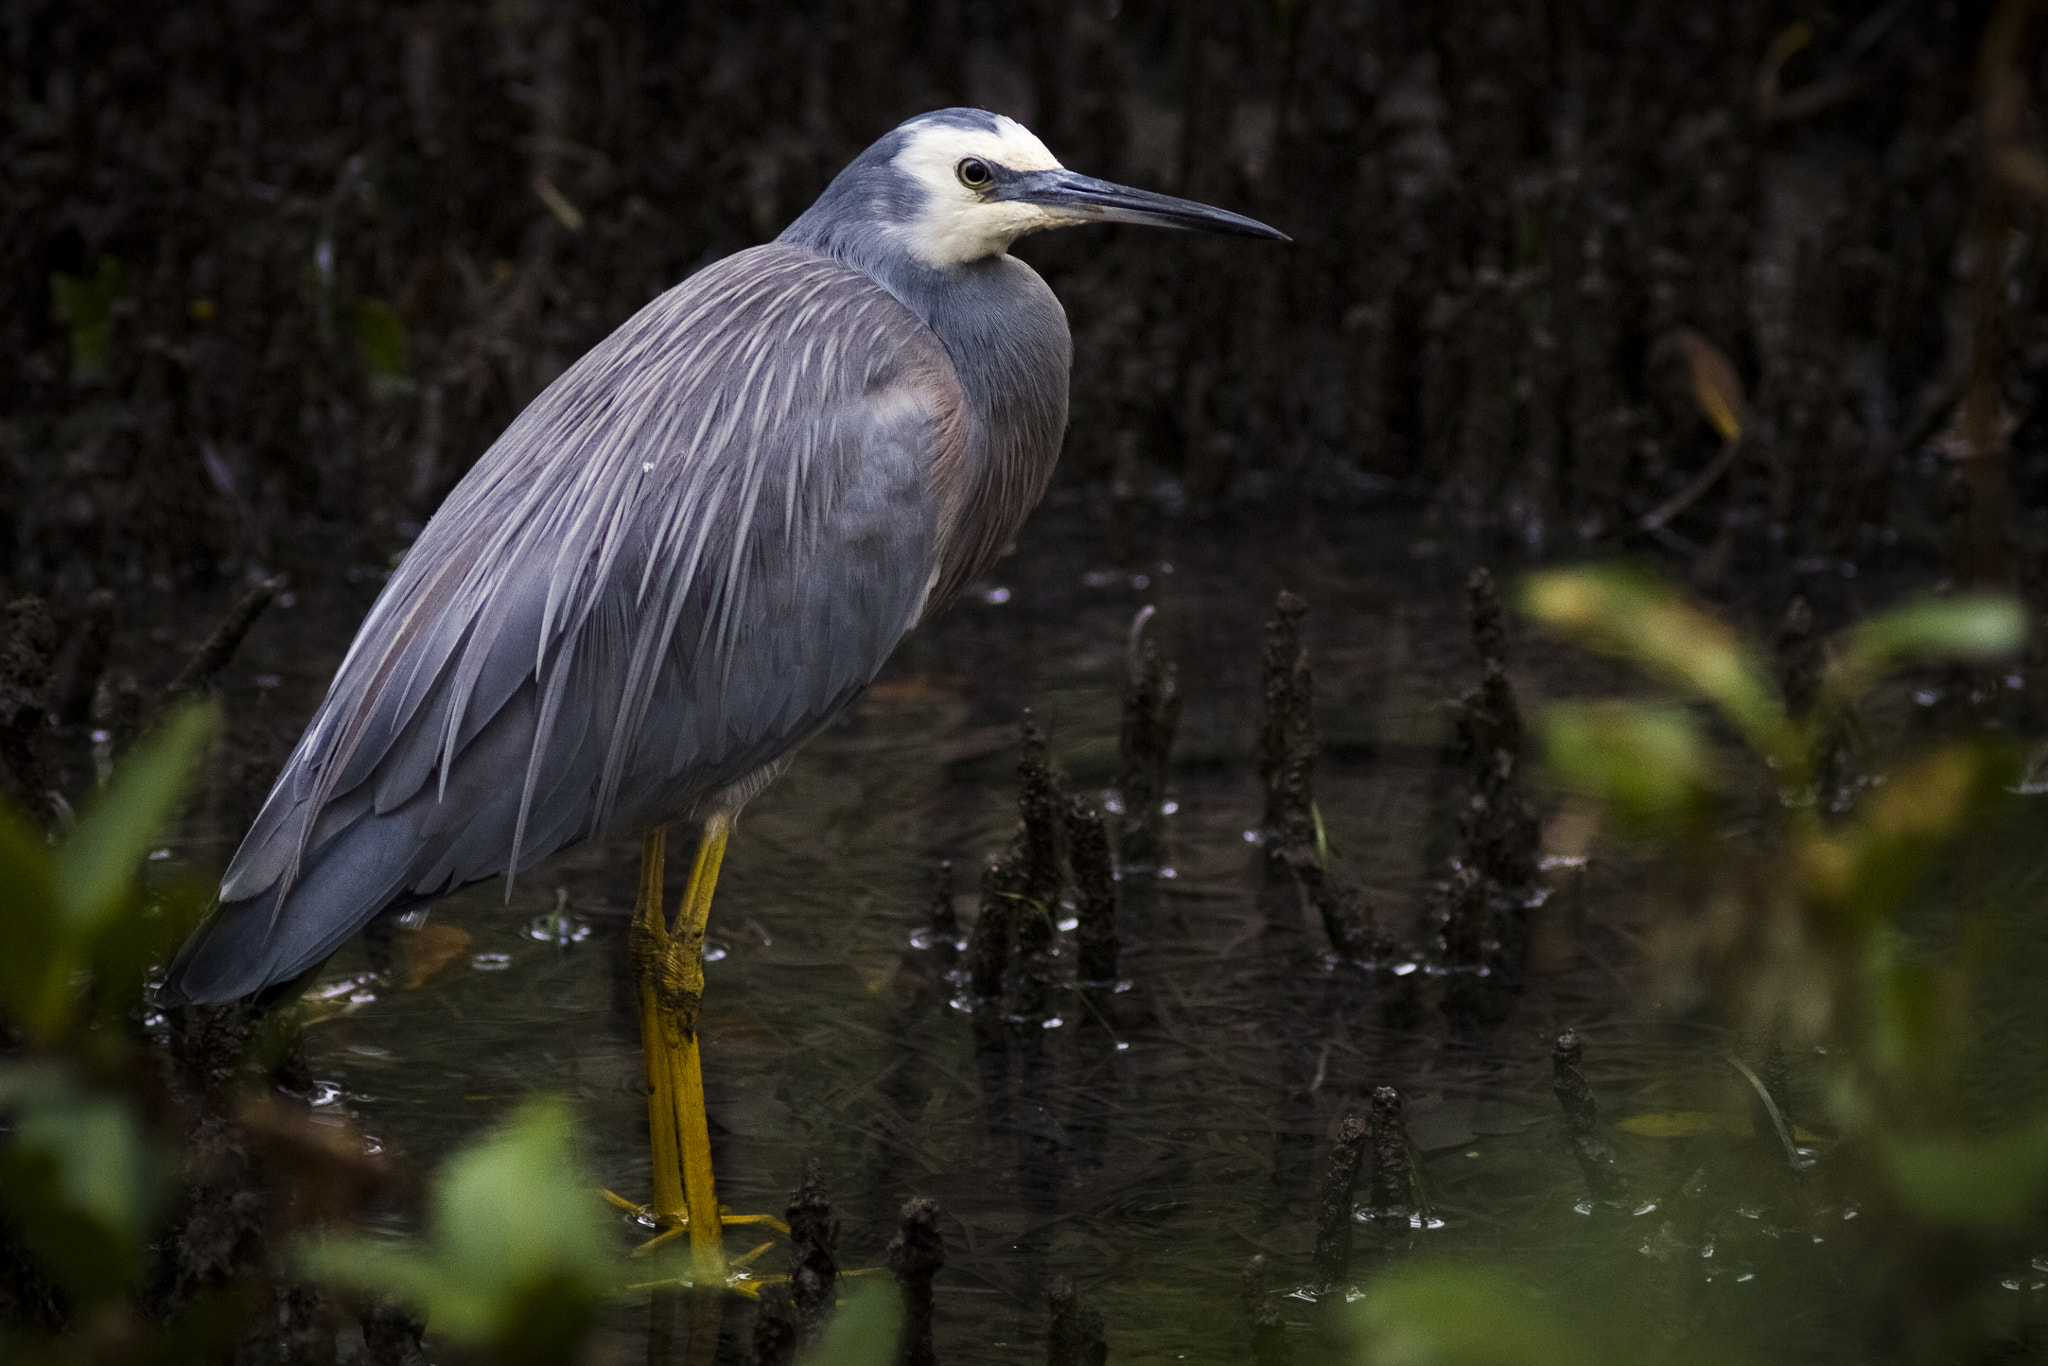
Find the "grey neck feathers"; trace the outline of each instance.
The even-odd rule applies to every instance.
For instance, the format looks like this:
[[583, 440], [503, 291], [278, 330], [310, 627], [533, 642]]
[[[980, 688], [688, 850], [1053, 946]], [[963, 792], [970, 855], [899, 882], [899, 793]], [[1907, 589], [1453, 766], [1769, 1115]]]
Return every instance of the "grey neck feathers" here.
[[947, 349], [975, 417], [978, 438], [970, 455], [969, 492], [947, 577], [956, 589], [998, 555], [1042, 494], [1056, 460], [1066, 424], [1071, 341], [1064, 310], [1043, 280], [1026, 264], [1006, 254], [936, 269], [905, 250], [888, 220], [902, 221], [886, 198], [887, 177], [863, 175], [858, 161], [778, 240], [830, 254], [873, 279], [931, 328]]

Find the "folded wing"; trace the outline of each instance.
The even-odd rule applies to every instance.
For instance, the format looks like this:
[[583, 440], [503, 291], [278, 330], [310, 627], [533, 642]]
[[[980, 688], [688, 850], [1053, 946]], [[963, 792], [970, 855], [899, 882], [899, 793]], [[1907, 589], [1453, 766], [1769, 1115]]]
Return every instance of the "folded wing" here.
[[574, 841], [668, 820], [780, 758], [864, 688], [922, 609], [936, 567], [943, 491], [934, 475], [968, 438], [964, 399], [942, 346], [922, 323], [866, 277], [805, 249], [775, 244], [709, 266], [649, 305], [535, 399], [454, 491], [393, 574], [224, 878], [221, 908], [180, 955], [168, 989], [190, 1001], [230, 1000], [307, 972], [374, 916], [500, 873], [510, 876]]

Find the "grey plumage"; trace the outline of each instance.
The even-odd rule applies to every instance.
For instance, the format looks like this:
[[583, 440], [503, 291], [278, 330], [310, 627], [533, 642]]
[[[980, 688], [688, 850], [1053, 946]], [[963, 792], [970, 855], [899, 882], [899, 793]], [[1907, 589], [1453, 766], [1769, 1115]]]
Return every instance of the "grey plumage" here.
[[913, 139], [949, 131], [1014, 141], [1013, 126], [976, 111], [945, 111], [906, 124], [865, 152], [778, 241], [714, 263], [653, 301], [560, 377], [524, 411], [453, 491], [391, 577], [223, 879], [220, 908], [183, 951], [166, 990], [175, 999], [223, 1001], [299, 977], [375, 916], [502, 873], [511, 878], [569, 843], [741, 805], [874, 676], [901, 636], [988, 566], [1044, 491], [1065, 425], [1070, 344], [1063, 311], [1037, 274], [1002, 251], [935, 265], [917, 254], [921, 198], [897, 164]]

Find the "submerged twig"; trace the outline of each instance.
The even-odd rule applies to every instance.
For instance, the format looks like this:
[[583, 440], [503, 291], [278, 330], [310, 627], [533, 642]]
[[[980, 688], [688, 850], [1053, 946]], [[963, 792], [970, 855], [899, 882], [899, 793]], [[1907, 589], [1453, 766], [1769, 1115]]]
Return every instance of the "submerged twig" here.
[[1403, 1101], [1396, 1089], [1382, 1086], [1373, 1091], [1371, 1112], [1372, 1164], [1368, 1202], [1376, 1218], [1406, 1222], [1410, 1215], [1423, 1213], [1425, 1202], [1413, 1155], [1413, 1145], [1406, 1130]]
[[1612, 1154], [1598, 1131], [1598, 1105], [1583, 1075], [1583, 1048], [1574, 1031], [1568, 1030], [1559, 1036], [1553, 1055], [1553, 1089], [1563, 1112], [1566, 1142], [1581, 1170], [1591, 1197], [1598, 1203], [1618, 1205], [1627, 1201], [1627, 1191]]
[[929, 1198], [917, 1197], [904, 1204], [897, 1233], [888, 1246], [884, 1258], [897, 1279], [903, 1303], [904, 1319], [899, 1341], [898, 1366], [934, 1366], [936, 1359], [933, 1343], [933, 1276], [945, 1266], [944, 1244], [937, 1225], [938, 1206]]
[[1047, 1343], [1047, 1366], [1103, 1366], [1107, 1359], [1107, 1345], [1101, 1314], [1082, 1302], [1070, 1279], [1061, 1276], [1050, 1283], [1047, 1294], [1050, 1319]]
[[1284, 590], [1276, 597], [1275, 616], [1267, 623], [1265, 665], [1262, 693], [1261, 775], [1265, 793], [1263, 832], [1269, 858], [1316, 852], [1318, 842], [1314, 805], [1313, 782], [1317, 743], [1312, 708], [1313, 683], [1307, 653], [1301, 639], [1301, 626], [1307, 603], [1297, 595]]
[[1319, 1194], [1313, 1272], [1318, 1285], [1333, 1289], [1342, 1285], [1349, 1276], [1352, 1249], [1353, 1195], [1366, 1152], [1370, 1130], [1367, 1124], [1354, 1116], [1342, 1120]]
[[249, 631], [283, 589], [285, 581], [282, 577], [273, 577], [251, 587], [226, 614], [164, 691], [165, 702], [205, 690], [232, 659]]
[[48, 711], [51, 668], [56, 646], [56, 627], [46, 604], [39, 598], [27, 595], [6, 605], [6, 636], [0, 644], [0, 792], [10, 796], [19, 810], [33, 812], [39, 823], [54, 823], [58, 812], [51, 774], [41, 744]]
[[1066, 812], [1067, 846], [1076, 894], [1078, 976], [1082, 984], [1092, 986], [1113, 985], [1117, 979], [1120, 946], [1116, 927], [1117, 885], [1110, 855], [1106, 825], [1094, 808], [1079, 796], [1071, 799]]
[[1119, 830], [1119, 852], [1126, 875], [1154, 872], [1162, 858], [1161, 822], [1166, 769], [1181, 707], [1176, 668], [1164, 658], [1149, 628], [1156, 610], [1148, 605], [1139, 611], [1131, 628], [1119, 740], [1120, 764], [1117, 788], [1123, 809]]
[[1241, 1275], [1241, 1301], [1249, 1341], [1251, 1366], [1292, 1366], [1293, 1356], [1283, 1320], [1269, 1290], [1266, 1261], [1263, 1255], [1254, 1255], [1246, 1265]]
[[811, 1336], [831, 1306], [837, 1273], [836, 1248], [839, 1226], [833, 1215], [820, 1164], [815, 1158], [806, 1160], [802, 1182], [785, 1211], [790, 1240], [790, 1285], [795, 1321], [800, 1336]]

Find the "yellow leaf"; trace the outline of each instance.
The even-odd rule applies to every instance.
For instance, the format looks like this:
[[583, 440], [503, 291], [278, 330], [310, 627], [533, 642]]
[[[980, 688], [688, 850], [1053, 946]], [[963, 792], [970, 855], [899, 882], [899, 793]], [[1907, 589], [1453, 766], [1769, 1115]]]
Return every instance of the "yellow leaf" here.
[[458, 927], [439, 923], [429, 923], [407, 934], [403, 942], [406, 965], [405, 985], [407, 989], [418, 989], [443, 971], [471, 945], [472, 938], [469, 932]]
[[[1750, 1139], [1756, 1135], [1752, 1117], [1747, 1113], [1708, 1111], [1671, 1111], [1646, 1113], [1627, 1117], [1617, 1123], [1618, 1128], [1641, 1137], [1663, 1140], [1718, 1136]], [[1819, 1136], [1795, 1125], [1793, 1132], [1796, 1140], [1803, 1143], [1817, 1141]]]
[[1680, 328], [1674, 335], [1686, 358], [1694, 395], [1702, 414], [1724, 441], [1733, 443], [1742, 437], [1747, 414], [1746, 403], [1740, 379], [1732, 364], [1709, 340], [1691, 328]]
[[1664, 1140], [1708, 1136], [1724, 1136], [1746, 1138], [1754, 1136], [1753, 1122], [1748, 1114], [1707, 1111], [1673, 1111], [1641, 1114], [1622, 1119], [1617, 1126], [1625, 1131], [1643, 1137]]

